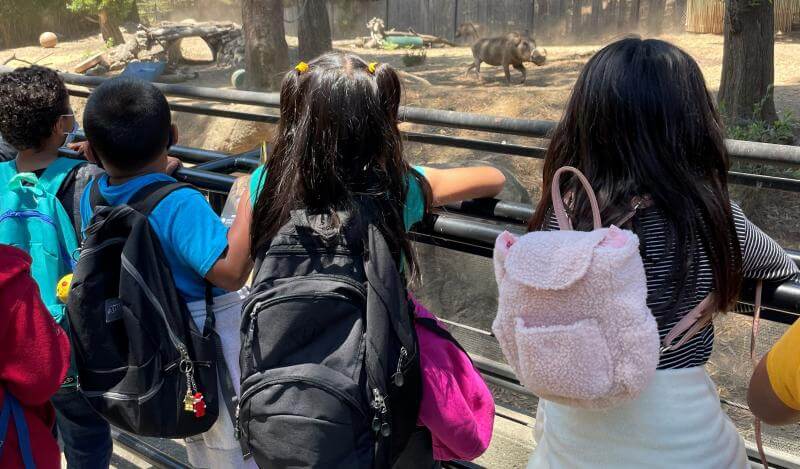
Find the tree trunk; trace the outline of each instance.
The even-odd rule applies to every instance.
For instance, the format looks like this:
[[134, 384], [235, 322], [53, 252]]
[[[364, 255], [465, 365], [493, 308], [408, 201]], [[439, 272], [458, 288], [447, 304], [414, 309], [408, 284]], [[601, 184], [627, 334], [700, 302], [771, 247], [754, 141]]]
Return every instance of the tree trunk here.
[[283, 75], [289, 68], [288, 46], [285, 37], [284, 25], [283, 4], [282, 0], [242, 0], [243, 30], [245, 41], [246, 84], [249, 89], [258, 90], [275, 89], [279, 88]]
[[653, 35], [658, 35], [662, 33], [663, 29], [663, 18], [664, 20], [666, 1], [664, 0], [649, 0], [647, 20], [648, 34]]
[[141, 24], [142, 22], [137, 2], [133, 0], [130, 10], [127, 15], [126, 20], [137, 24]]
[[774, 70], [774, 8], [772, 0], [727, 0], [723, 26], [724, 34], [723, 62], [719, 98], [720, 109], [731, 123], [737, 124], [754, 119], [773, 122], [777, 119], [773, 96]]
[[309, 61], [326, 52], [332, 50], [332, 35], [327, 7], [325, 0], [305, 0], [303, 10], [298, 12], [299, 16], [298, 25], [299, 59], [305, 61]]
[[99, 22], [102, 38], [108, 44], [109, 42], [113, 46], [124, 44], [124, 38], [117, 21], [115, 17], [104, 9], [101, 9], [98, 14]]

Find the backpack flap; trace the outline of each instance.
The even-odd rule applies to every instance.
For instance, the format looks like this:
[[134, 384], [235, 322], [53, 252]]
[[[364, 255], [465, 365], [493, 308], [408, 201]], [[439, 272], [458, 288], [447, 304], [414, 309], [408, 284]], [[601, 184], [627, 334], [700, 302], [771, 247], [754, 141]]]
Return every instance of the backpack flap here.
[[609, 229], [601, 229], [588, 232], [566, 231], [533, 232], [519, 238], [508, 250], [504, 265], [505, 276], [512, 280], [533, 288], [545, 290], [564, 290], [584, 277], [593, 259], [595, 250], [605, 239]]

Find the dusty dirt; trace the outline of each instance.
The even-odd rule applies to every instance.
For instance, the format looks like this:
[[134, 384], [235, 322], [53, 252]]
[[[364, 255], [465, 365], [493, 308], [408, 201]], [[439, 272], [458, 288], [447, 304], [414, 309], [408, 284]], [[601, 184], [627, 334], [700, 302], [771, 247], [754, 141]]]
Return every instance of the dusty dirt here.
[[[427, 79], [433, 86], [406, 84], [404, 100], [406, 105], [515, 117], [555, 120], [559, 118], [574, 82], [583, 64], [602, 44], [548, 47], [548, 62], [540, 68], [530, 64], [526, 85], [505, 86], [501, 68], [483, 66], [483, 83], [464, 73], [472, 58], [468, 47], [429, 50], [426, 64], [409, 68], [402, 65], [403, 51], [375, 51], [352, 48], [340, 40], [336, 48], [358, 54], [368, 61], [386, 62]], [[449, 260], [434, 262], [423, 258], [423, 282], [427, 287], [418, 293], [432, 308], [447, 318], [485, 330], [489, 328], [496, 297], [493, 285], [476, 289], [476, 278], [492, 278], [490, 261], [454, 253]], [[747, 355], [748, 319], [737, 315], [729, 315], [719, 321], [715, 355], [708, 367], [720, 385], [723, 397], [739, 404], [743, 403], [750, 369]], [[271, 137], [272, 126], [184, 114], [175, 114], [182, 142], [188, 145], [229, 152], [248, 151]], [[800, 230], [797, 225], [800, 213], [796, 194], [756, 189], [734, 188], [733, 192], [752, 219], [785, 246], [800, 248]], [[535, 160], [483, 154], [454, 149], [410, 144], [407, 148], [408, 157], [415, 162], [438, 163], [463, 163], [480, 159], [492, 161], [514, 172], [522, 188], [528, 188], [531, 194], [521, 194], [522, 199], [538, 197], [540, 163]], [[777, 110], [800, 118], [800, 34], [777, 38], [775, 50], [775, 97]], [[30, 47], [0, 51], [0, 63], [13, 55], [33, 62], [50, 51], [55, 54], [42, 60], [40, 64], [68, 71], [77, 63], [104, 48], [98, 37], [63, 43], [53, 50]], [[718, 90], [722, 61], [722, 36], [684, 34], [663, 37], [686, 49], [701, 65], [710, 90]], [[474, 132], [406, 125], [409, 129], [532, 145], [545, 143], [536, 139], [483, 134]], [[200, 73], [200, 78], [187, 83], [196, 86], [229, 87], [230, 70], [222, 70], [210, 65], [190, 67]], [[462, 333], [456, 334], [470, 349], [490, 358], [503, 360], [495, 343], [484, 339], [485, 335]], [[767, 429], [767, 445], [793, 450], [800, 433], [795, 427], [783, 430]], [[183, 47], [187, 58], [208, 59], [206, 46], [198, 41], [188, 41]], [[752, 436], [747, 414], [734, 406], [729, 406], [729, 412], [745, 436]], [[763, 327], [762, 344], [772, 343], [785, 327], [772, 324]], [[534, 401], [518, 396], [502, 399], [520, 408], [531, 409]], [[275, 110], [215, 104], [215, 107], [254, 110], [274, 114]], [[83, 100], [73, 99], [73, 105], [78, 115], [83, 109]], [[288, 38], [294, 54], [296, 38]]]

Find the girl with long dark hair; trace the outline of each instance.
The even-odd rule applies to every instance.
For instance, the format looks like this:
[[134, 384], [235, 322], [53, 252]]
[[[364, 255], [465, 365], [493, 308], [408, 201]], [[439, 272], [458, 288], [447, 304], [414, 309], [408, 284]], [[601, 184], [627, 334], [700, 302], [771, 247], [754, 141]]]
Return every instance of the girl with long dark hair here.
[[404, 157], [403, 142], [397, 122], [402, 90], [397, 73], [388, 64], [366, 63], [356, 55], [333, 52], [321, 56], [308, 64], [302, 63], [287, 74], [282, 84], [280, 118], [273, 149], [266, 164], [252, 172], [249, 187], [237, 208], [237, 216], [252, 217], [249, 239], [253, 258], [268, 247], [270, 240], [289, 217], [290, 211], [301, 207], [317, 213], [331, 213], [353, 206], [357, 197], [369, 195], [382, 211], [383, 233], [392, 248], [404, 258], [407, 278], [414, 278], [418, 273], [417, 263], [407, 231], [433, 207], [461, 200], [498, 195], [506, 180], [501, 171], [491, 167], [437, 169], [410, 165]]
[[[558, 230], [549, 189], [555, 172], [563, 166], [573, 166], [585, 174], [597, 195], [602, 220], [632, 229], [639, 236], [648, 289], [647, 303], [657, 321], [661, 338], [688, 312], [713, 291], [716, 311], [727, 311], [736, 303], [743, 278], [778, 280], [797, 274], [797, 268], [779, 245], [751, 223], [729, 197], [727, 175], [730, 160], [724, 144], [722, 125], [698, 65], [686, 52], [664, 41], [629, 38], [608, 45], [591, 58], [578, 78], [563, 117], [553, 135], [543, 167], [543, 194], [528, 230]], [[748, 466], [743, 441], [720, 407], [717, 392], [704, 367], [712, 351], [714, 332], [712, 323], [682, 346], [662, 353], [654, 379], [639, 397], [607, 411], [589, 411], [540, 399], [536, 424], [537, 447], [528, 466], [537, 468], [588, 467], [650, 467], [743, 468]], [[576, 177], [560, 183], [575, 229], [592, 229], [590, 204]], [[636, 196], [652, 202], [638, 210], [630, 221], [624, 221]]]
[[[290, 219], [293, 209], [328, 216], [333, 228], [342, 228], [337, 214], [359, 207], [371, 206], [377, 224], [405, 279], [413, 280], [419, 273], [408, 230], [434, 206], [465, 199], [494, 196], [502, 190], [506, 178], [499, 170], [489, 167], [442, 169], [413, 167], [405, 160], [398, 120], [402, 92], [398, 75], [390, 65], [367, 63], [355, 55], [334, 52], [323, 55], [307, 64], [301, 63], [284, 78], [280, 98], [280, 119], [273, 149], [265, 164], [255, 171], [238, 207], [236, 216], [251, 219], [249, 236], [237, 236], [237, 243], [249, 237], [251, 254], [258, 264], [278, 231]], [[414, 439], [410, 445], [417, 445], [405, 452], [409, 460], [401, 459], [395, 467], [425, 467], [433, 464], [432, 442], [429, 435], [426, 439]]]

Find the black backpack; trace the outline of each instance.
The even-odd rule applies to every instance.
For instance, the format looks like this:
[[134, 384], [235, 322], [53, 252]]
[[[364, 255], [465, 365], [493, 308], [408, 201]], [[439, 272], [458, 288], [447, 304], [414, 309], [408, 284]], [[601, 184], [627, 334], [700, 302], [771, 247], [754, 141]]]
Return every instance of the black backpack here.
[[[217, 353], [213, 311], [209, 308], [203, 332], [198, 330], [177, 290], [158, 239], [148, 221], [148, 215], [164, 197], [176, 190], [192, 186], [177, 183], [157, 182], [144, 187], [126, 205], [110, 206], [104, 201], [95, 182], [89, 189], [94, 215], [82, 246], [68, 301], [68, 313], [72, 331], [72, 345], [78, 369], [80, 388], [93, 408], [114, 426], [138, 435], [171, 438], [182, 438], [206, 432], [214, 423], [218, 415]], [[202, 393], [202, 403], [194, 403], [199, 396], [194, 393]]]
[[264, 251], [258, 253], [253, 288], [243, 307], [241, 364], [242, 380], [238, 426], [258, 465], [271, 468], [304, 467], [331, 468], [386, 468], [396, 461], [416, 429], [421, 394], [421, 382], [417, 341], [412, 321], [413, 312], [397, 263], [378, 227], [372, 222], [376, 210], [364, 204], [356, 211], [338, 213], [341, 229], [332, 229], [329, 217], [296, 210]]

